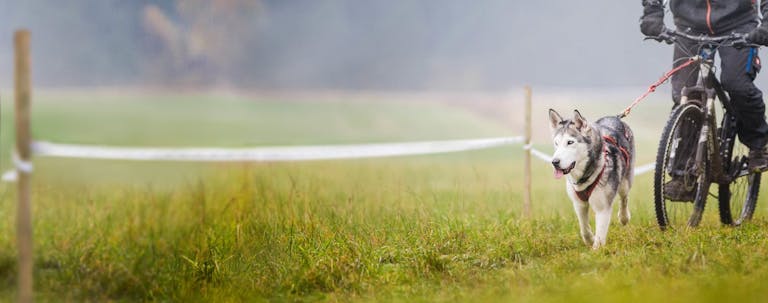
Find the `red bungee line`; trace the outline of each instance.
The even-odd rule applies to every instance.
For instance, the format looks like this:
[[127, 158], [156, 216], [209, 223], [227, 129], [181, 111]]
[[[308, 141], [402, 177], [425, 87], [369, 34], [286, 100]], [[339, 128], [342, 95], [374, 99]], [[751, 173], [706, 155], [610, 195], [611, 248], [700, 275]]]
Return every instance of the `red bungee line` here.
[[689, 60], [682, 64], [676, 67], [664, 74], [661, 78], [651, 85], [645, 93], [640, 96], [619, 115], [619, 118], [623, 118], [629, 115], [632, 109], [650, 94], [650, 93], [655, 92], [656, 88], [662, 84], [667, 80], [673, 75], [696, 61], [694, 58], [690, 58]]

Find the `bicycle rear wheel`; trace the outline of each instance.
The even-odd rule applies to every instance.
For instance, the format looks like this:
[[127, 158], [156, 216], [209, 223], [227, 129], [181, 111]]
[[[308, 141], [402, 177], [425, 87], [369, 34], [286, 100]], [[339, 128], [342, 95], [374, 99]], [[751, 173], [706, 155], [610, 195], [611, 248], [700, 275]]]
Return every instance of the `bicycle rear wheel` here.
[[718, 196], [720, 220], [723, 224], [737, 226], [751, 219], [754, 213], [758, 196], [761, 178], [761, 173], [747, 173], [747, 162], [748, 148], [736, 141], [736, 119], [726, 112], [723, 118], [720, 135], [721, 141], [721, 157], [723, 165], [723, 170], [729, 177], [725, 180], [721, 181], [719, 185]]
[[689, 102], [674, 109], [662, 133], [658, 149], [654, 177], [654, 200], [657, 222], [662, 230], [667, 228], [686, 225], [692, 227], [698, 226], [702, 216], [709, 190], [710, 183], [708, 154], [707, 149], [703, 151], [705, 156], [702, 163], [696, 163], [695, 156], [699, 148], [707, 148], [706, 144], [699, 146], [698, 141], [701, 130], [706, 121], [704, 113], [694, 100]]

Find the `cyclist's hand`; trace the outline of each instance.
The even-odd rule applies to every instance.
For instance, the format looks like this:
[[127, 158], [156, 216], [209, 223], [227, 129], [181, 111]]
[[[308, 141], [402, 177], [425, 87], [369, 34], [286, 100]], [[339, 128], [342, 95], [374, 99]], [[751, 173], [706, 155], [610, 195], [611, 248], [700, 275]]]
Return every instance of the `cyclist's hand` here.
[[753, 30], [748, 34], [747, 33], [746, 40], [750, 43], [757, 44], [765, 46], [768, 46], [768, 28], [765, 27], [761, 25]]

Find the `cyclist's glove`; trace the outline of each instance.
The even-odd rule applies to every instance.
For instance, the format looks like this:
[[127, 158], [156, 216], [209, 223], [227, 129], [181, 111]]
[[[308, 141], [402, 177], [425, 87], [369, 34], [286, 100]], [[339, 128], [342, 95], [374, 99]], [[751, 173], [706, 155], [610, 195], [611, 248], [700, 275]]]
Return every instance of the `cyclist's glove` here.
[[641, 20], [640, 27], [642, 35], [654, 37], [659, 36], [663, 33], [665, 28], [664, 23], [662, 18], [657, 18], [645, 16]]
[[768, 28], [765, 26], [760, 25], [749, 33], [746, 38], [748, 42], [765, 46], [768, 46]]
[[664, 31], [665, 27], [663, 19], [664, 15], [664, 9], [661, 1], [655, 0], [643, 0], [642, 2], [643, 8], [643, 15], [640, 19], [640, 25], [641, 33], [645, 35], [645, 36], [656, 37], [660, 36]]

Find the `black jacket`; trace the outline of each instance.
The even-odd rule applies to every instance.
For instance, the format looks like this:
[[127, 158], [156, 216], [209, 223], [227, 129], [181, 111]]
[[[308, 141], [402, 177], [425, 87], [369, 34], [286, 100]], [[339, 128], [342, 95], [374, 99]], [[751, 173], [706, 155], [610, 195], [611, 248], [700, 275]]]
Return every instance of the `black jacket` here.
[[[675, 26], [680, 30], [703, 34], [718, 35], [729, 34], [734, 31], [745, 32], [750, 30], [757, 26], [760, 20], [756, 0], [669, 0], [669, 6], [674, 18]], [[643, 18], [650, 17], [663, 17], [664, 7], [660, 4], [661, 0], [657, 1], [643, 0], [644, 12]], [[760, 10], [764, 16], [768, 16], [768, 0], [760, 0]], [[767, 23], [764, 17], [763, 24]]]

